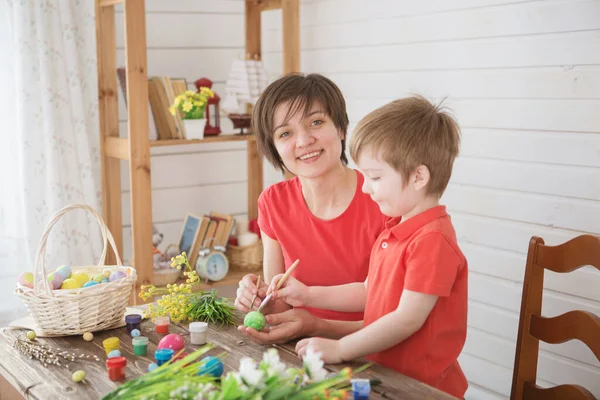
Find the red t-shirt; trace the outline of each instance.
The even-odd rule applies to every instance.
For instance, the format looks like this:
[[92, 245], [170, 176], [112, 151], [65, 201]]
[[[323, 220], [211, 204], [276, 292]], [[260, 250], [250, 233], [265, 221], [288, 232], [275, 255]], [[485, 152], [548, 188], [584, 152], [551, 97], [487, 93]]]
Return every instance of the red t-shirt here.
[[[339, 216], [331, 220], [323, 220], [316, 217], [309, 211], [302, 194], [301, 184], [298, 177], [278, 183], [263, 191], [258, 200], [259, 215], [258, 222], [260, 229], [270, 238], [279, 242], [282, 250], [286, 269], [298, 258], [301, 262], [291, 275], [308, 286], [333, 286], [356, 282], [364, 282], [367, 276], [370, 252], [377, 237], [382, 231], [385, 223], [389, 218], [382, 214], [377, 204], [361, 191], [364, 177], [357, 171], [357, 185], [354, 197], [347, 209]], [[347, 313], [306, 307], [310, 312], [321, 318], [340, 320], [363, 320], [363, 312]]]
[[391, 219], [375, 243], [371, 255], [365, 313], [365, 326], [397, 309], [403, 289], [440, 296], [421, 329], [402, 342], [386, 350], [370, 355], [369, 359], [437, 388], [459, 398], [463, 398], [468, 385], [457, 359], [465, 343], [467, 327], [467, 262], [457, 243], [455, 231], [444, 206], [436, 206], [401, 223], [399, 218]]

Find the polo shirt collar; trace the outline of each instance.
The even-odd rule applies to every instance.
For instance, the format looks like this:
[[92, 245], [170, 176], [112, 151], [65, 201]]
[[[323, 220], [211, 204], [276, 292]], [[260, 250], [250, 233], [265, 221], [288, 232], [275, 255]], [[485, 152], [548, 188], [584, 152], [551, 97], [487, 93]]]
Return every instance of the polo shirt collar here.
[[395, 217], [386, 222], [386, 228], [399, 240], [405, 240], [422, 227], [439, 218], [447, 216], [446, 207], [442, 205], [437, 205], [409, 219], [402, 223], [400, 223], [402, 217]]

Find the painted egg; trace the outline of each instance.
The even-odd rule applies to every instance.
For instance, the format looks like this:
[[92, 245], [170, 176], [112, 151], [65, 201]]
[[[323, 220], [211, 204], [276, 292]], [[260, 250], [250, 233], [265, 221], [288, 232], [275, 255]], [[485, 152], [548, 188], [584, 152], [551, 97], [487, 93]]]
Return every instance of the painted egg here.
[[113, 350], [108, 353], [107, 358], [121, 357], [121, 353], [120, 350]]
[[22, 272], [18, 277], [18, 284], [29, 288], [33, 288], [33, 282], [34, 278], [32, 273], [30, 272]]
[[60, 289], [64, 279], [63, 278], [59, 273], [55, 272], [48, 274], [47, 280], [51, 288], [51, 289], [55, 290]]
[[67, 265], [63, 265], [59, 267], [58, 267], [55, 272], [61, 275], [63, 279], [64, 280], [70, 278], [72, 274], [71, 267]]
[[98, 284], [98, 282], [92, 280], [90, 281], [89, 281], [84, 284], [83, 285], [84, 288], [87, 287], [93, 286]]
[[111, 274], [111, 270], [109, 269], [104, 269], [102, 273], [103, 276], [108, 279], [109, 278]]
[[198, 370], [198, 375], [208, 375], [212, 376], [216, 378], [220, 377], [223, 373], [224, 367], [222, 363], [218, 357], [211, 356], [207, 356], [201, 360], [201, 364]]
[[151, 372], [158, 368], [158, 365], [156, 363], [152, 363], [148, 365], [148, 372]]
[[37, 336], [35, 332], [36, 331], [28, 331], [26, 335], [27, 339], [29, 339], [31, 341], [35, 340]]
[[112, 273], [111, 273], [110, 277], [107, 279], [111, 282], [119, 280], [125, 278], [126, 276], [125, 272], [121, 271], [116, 271]]
[[96, 282], [99, 283], [101, 283], [103, 281], [104, 277], [102, 274], [98, 274], [98, 275], [93, 276], [91, 279]]
[[89, 277], [86, 273], [80, 272], [76, 272], [72, 274], [71, 279], [74, 279], [78, 281], [80, 287], [84, 285], [85, 283], [89, 281]]
[[76, 279], [70, 278], [65, 280], [64, 280], [61, 286], [61, 289], [77, 289], [81, 287], [81, 284]]
[[83, 339], [86, 341], [92, 341], [94, 337], [93, 333], [89, 332], [87, 332], [83, 334]]
[[244, 320], [244, 324], [246, 327], [250, 327], [258, 331], [262, 330], [266, 324], [266, 322], [265, 318], [263, 314], [257, 311], [251, 311], [245, 316]]
[[83, 381], [86, 377], [86, 372], [82, 370], [77, 370], [79, 371], [75, 371], [72, 376], [72, 380], [75, 382], [79, 382]]
[[168, 334], [161, 339], [158, 344], [157, 349], [173, 349], [176, 354], [178, 352], [185, 347], [185, 343], [182, 337], [178, 334], [171, 333], [173, 334]]

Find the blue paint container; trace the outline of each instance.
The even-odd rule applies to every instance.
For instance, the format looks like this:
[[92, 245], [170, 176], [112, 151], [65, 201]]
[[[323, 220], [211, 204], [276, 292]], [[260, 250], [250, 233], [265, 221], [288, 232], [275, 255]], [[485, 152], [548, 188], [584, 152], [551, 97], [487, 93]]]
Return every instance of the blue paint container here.
[[352, 383], [353, 397], [354, 400], [368, 400], [371, 388], [370, 387], [370, 383], [369, 379], [352, 379], [351, 382]]

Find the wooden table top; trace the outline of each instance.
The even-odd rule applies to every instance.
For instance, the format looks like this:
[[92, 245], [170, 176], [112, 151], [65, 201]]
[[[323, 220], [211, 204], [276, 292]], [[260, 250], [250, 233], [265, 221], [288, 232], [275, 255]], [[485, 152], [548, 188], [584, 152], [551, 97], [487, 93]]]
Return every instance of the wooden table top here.
[[[92, 342], [85, 342], [81, 336], [35, 339], [54, 349], [64, 350], [84, 358], [77, 358], [67, 366], [44, 366], [40, 361], [29, 359], [12, 346], [18, 337], [25, 338], [25, 329], [0, 328], [0, 373], [3, 379], [0, 392], [0, 399], [14, 399], [14, 396], [7, 397], [8, 383], [22, 396], [29, 399], [98, 399], [118, 387], [118, 384], [109, 380], [105, 365], [106, 355], [102, 345], [103, 340], [114, 335], [121, 339], [121, 352], [128, 360], [126, 370], [127, 380], [146, 373], [148, 365], [154, 361], [154, 352], [158, 343], [163, 336], [156, 333], [154, 324], [145, 319], [142, 323], [142, 334], [149, 338], [147, 356], [134, 356], [130, 338], [125, 327], [96, 333]], [[378, 378], [382, 383], [371, 388], [371, 399], [451, 399], [454, 398], [438, 390], [379, 365], [372, 365], [369, 369], [357, 375], [362, 378]], [[239, 369], [239, 361], [243, 356], [248, 356], [258, 361], [262, 359], [263, 354], [270, 346], [257, 345], [238, 331], [235, 326], [220, 327], [210, 324], [207, 340], [217, 346], [207, 354], [214, 355], [227, 351], [230, 355], [223, 360], [225, 372]], [[283, 345], [276, 345], [281, 359], [286, 365], [299, 367], [303, 364], [294, 352], [294, 342]], [[170, 333], [179, 333], [186, 341], [186, 351], [191, 352], [200, 347], [189, 344], [189, 335], [186, 324], [170, 324]], [[363, 365], [365, 360], [351, 363], [325, 366], [332, 373], [346, 366], [356, 368]], [[88, 375], [83, 383], [73, 383], [71, 376], [75, 370], [85, 370]]]

